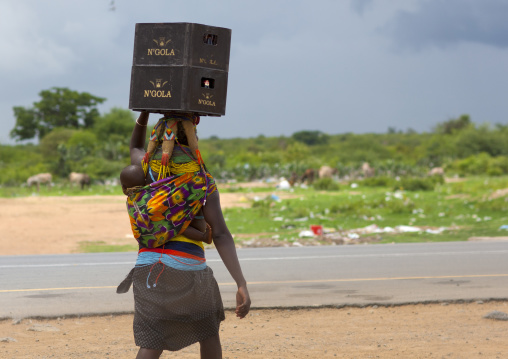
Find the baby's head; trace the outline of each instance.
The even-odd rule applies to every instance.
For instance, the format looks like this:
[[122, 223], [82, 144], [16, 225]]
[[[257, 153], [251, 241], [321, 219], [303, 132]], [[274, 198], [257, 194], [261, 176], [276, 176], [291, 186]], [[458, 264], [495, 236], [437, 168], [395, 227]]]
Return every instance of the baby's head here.
[[122, 170], [120, 174], [120, 180], [123, 192], [123, 193], [127, 195], [126, 191], [130, 188], [136, 187], [140, 187], [145, 186], [145, 174], [142, 167], [139, 165], [129, 165]]

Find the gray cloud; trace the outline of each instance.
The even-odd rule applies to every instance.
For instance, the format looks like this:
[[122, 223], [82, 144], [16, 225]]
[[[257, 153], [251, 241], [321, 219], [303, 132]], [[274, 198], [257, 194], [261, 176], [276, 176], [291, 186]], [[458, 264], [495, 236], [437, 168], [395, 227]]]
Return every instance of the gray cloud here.
[[431, 45], [442, 48], [462, 42], [480, 43], [502, 48], [508, 47], [508, 2], [504, 0], [428, 0], [420, 3], [420, 7], [416, 12], [404, 11], [399, 11], [395, 17], [383, 28], [383, 32], [389, 34], [399, 47], [417, 49]]
[[373, 0], [351, 0], [351, 7], [357, 14], [362, 15], [363, 15], [365, 11], [373, 2]]
[[[349, 1], [321, 0], [317, 2], [294, 0], [243, 2], [232, 0], [220, 0], [214, 3], [204, 0], [187, 1], [145, 0], [142, 7], [137, 0], [116, 1], [116, 11], [108, 11], [109, 0], [89, 0], [84, 2], [25, 0], [2, 0], [0, 4], [0, 47], [3, 51], [0, 60], [0, 143], [10, 142], [8, 132], [14, 127], [12, 106], [29, 106], [38, 99], [37, 93], [54, 86], [65, 87], [107, 98], [107, 102], [101, 106], [101, 113], [115, 106], [124, 108], [128, 106], [135, 22], [193, 22], [227, 27], [233, 29], [226, 117], [202, 119], [199, 131], [203, 139], [213, 134], [223, 138], [255, 136], [261, 134], [269, 136], [288, 135], [301, 130], [318, 130], [329, 133], [358, 132], [381, 132], [392, 126], [403, 129], [411, 127], [419, 131], [429, 130], [437, 122], [468, 112], [475, 121], [507, 122], [508, 104], [503, 98], [508, 81], [508, 51], [501, 47], [485, 46], [470, 41], [461, 46], [448, 47], [445, 51], [417, 51], [409, 55], [389, 50], [390, 38], [379, 34], [378, 27], [388, 24], [394, 29], [411, 33], [406, 41], [411, 44], [416, 38], [420, 47], [430, 43], [425, 25], [437, 10], [429, 11], [439, 2], [418, 0], [392, 0], [383, 3], [370, 0]], [[480, 17], [471, 2], [451, 0], [458, 20], [472, 12], [476, 23], [497, 24], [500, 11], [484, 11]], [[424, 17], [420, 26], [411, 16]], [[463, 3], [473, 8], [458, 10]], [[438, 24], [453, 15], [443, 15]], [[495, 3], [487, 0], [487, 8]]]

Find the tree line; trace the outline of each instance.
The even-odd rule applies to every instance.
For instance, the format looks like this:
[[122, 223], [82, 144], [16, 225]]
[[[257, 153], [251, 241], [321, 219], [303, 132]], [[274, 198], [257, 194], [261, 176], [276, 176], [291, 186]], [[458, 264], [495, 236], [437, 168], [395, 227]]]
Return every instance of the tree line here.
[[[363, 163], [367, 162], [375, 169], [378, 175], [399, 175], [424, 176], [430, 168], [440, 166], [450, 175], [485, 175], [495, 176], [508, 174], [508, 125], [474, 124], [468, 115], [462, 115], [436, 125], [430, 132], [420, 133], [410, 130], [403, 132], [390, 128], [385, 134], [328, 134], [317, 131], [300, 131], [288, 136], [221, 139], [216, 136], [200, 140], [200, 149], [208, 169], [216, 178], [223, 179], [252, 180], [275, 176], [301, 175], [307, 169], [326, 165], [336, 168], [340, 176], [356, 174]], [[128, 109], [114, 108], [102, 115], [97, 108], [106, 99], [86, 93], [57, 87], [39, 92], [40, 100], [29, 107], [13, 107], [16, 123], [10, 134], [11, 138], [20, 141], [34, 139], [38, 140], [38, 144], [0, 145], [0, 185], [19, 185], [34, 173], [51, 172], [55, 177], [65, 178], [72, 172], [88, 173], [93, 180], [103, 180], [117, 177], [121, 169], [129, 163], [129, 139], [137, 115]]]

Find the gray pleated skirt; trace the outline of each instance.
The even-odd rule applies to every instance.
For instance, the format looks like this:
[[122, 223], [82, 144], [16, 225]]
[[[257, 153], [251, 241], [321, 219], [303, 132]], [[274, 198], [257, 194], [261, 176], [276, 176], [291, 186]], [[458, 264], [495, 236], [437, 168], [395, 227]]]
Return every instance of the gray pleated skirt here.
[[127, 291], [133, 282], [135, 309], [133, 328], [136, 345], [143, 348], [151, 349], [175, 351], [218, 334], [220, 324], [225, 318], [222, 300], [217, 283], [210, 268], [198, 271], [180, 271], [159, 263], [153, 266], [139, 267], [134, 268], [118, 288], [117, 292], [122, 293]]

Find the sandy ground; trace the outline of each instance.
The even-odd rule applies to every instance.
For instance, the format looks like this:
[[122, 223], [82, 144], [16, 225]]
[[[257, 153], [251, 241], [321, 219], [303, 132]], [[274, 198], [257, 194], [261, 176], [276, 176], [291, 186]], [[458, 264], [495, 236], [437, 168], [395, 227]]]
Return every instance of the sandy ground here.
[[[125, 196], [103, 196], [43, 197], [34, 196], [18, 198], [0, 198], [0, 255], [43, 254], [54, 254], [73, 253], [78, 251], [81, 242], [102, 242], [116, 245], [135, 244], [125, 206]], [[249, 195], [238, 193], [222, 193], [221, 198], [221, 208], [250, 206]], [[255, 193], [260, 198], [270, 193]], [[280, 196], [287, 197], [292, 195], [287, 193]]]
[[[508, 312], [508, 302], [489, 302], [481, 304], [477, 303], [417, 305], [389, 307], [344, 308], [253, 310], [245, 320], [239, 320], [229, 311], [221, 329], [224, 358], [468, 358], [508, 358], [508, 344], [506, 337], [508, 322], [482, 318], [493, 310]], [[32, 197], [0, 200], [0, 255], [71, 253], [78, 251], [80, 241], [102, 241], [108, 244], [133, 244], [133, 239], [125, 212], [125, 197], [96, 197]], [[0, 358], [101, 358], [134, 358], [137, 351], [132, 337], [132, 315], [121, 316], [66, 318], [45, 320], [25, 319], [18, 323], [8, 320], [0, 322]], [[162, 358], [198, 358], [199, 347], [195, 345], [176, 353], [165, 353]], [[247, 205], [241, 194], [221, 194], [222, 207]]]
[[[486, 314], [495, 310], [508, 310], [508, 303], [491, 302], [482, 304], [474, 303], [448, 305], [438, 304], [395, 307], [332, 308], [289, 310], [254, 310], [243, 320], [237, 319], [232, 312], [226, 312], [226, 321], [220, 326], [224, 358], [257, 358], [261, 359], [286, 358], [500, 358], [508, 358], [508, 344], [506, 337], [508, 322], [482, 318]], [[133, 339], [131, 314], [121, 316], [91, 317], [45, 320], [24, 320], [16, 324], [11, 321], [0, 322], [0, 351], [0, 357], [5, 359], [38, 358], [77, 358], [96, 359], [113, 358], [117, 359], [134, 358], [137, 352]], [[198, 358], [199, 346], [193, 345], [176, 353], [165, 352], [161, 358]]]

